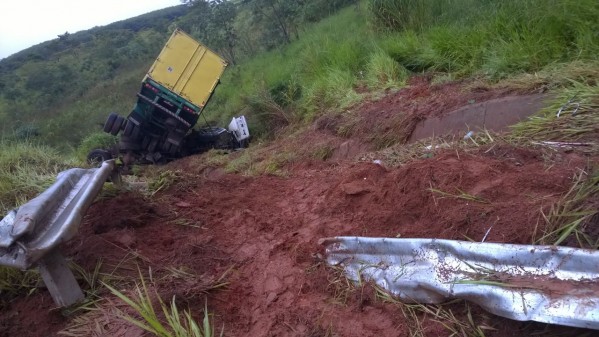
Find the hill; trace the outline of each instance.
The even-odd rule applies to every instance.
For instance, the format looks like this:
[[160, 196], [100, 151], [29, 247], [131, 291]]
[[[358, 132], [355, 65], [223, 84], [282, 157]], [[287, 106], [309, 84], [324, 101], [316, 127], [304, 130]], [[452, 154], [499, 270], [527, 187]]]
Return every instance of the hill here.
[[[216, 2], [236, 11], [232, 27], [236, 43], [231, 51], [211, 41], [232, 62], [210, 106], [210, 119], [226, 119], [232, 114], [245, 113], [257, 137], [247, 149], [230, 153], [215, 150], [159, 166], [136, 167], [121, 187], [109, 183], [88, 212], [77, 236], [63, 245], [89, 301], [68, 310], [56, 311], [47, 291], [39, 287], [39, 275], [0, 267], [0, 326], [6, 335], [161, 335], [157, 329], [184, 331], [191, 336], [218, 334], [237, 336], [576, 336], [597, 334], [594, 330], [503, 318], [489, 313], [470, 300], [449, 300], [442, 304], [403, 303], [383, 288], [396, 280], [376, 280], [346, 273], [345, 262], [329, 266], [321, 239], [336, 236], [439, 239], [531, 245], [549, 253], [571, 246], [590, 252], [599, 249], [599, 142], [599, 35], [599, 2], [587, 0], [459, 0], [448, 2], [432, 0], [370, 0], [357, 3], [302, 1], [301, 10], [282, 0]], [[7, 208], [29, 198], [48, 184], [53, 173], [75, 164], [50, 147], [14, 140], [0, 142], [0, 203]], [[562, 261], [552, 261], [541, 276], [514, 264], [506, 267], [519, 273], [520, 279], [511, 279], [486, 266], [468, 266], [462, 285], [542, 292], [549, 289], [549, 296], [574, 293], [572, 302], [586, 308], [594, 306], [570, 289], [594, 289], [598, 279], [560, 281]], [[81, 95], [100, 105], [121, 103], [125, 96], [104, 96], [115, 88], [134, 87], [145, 69], [125, 61], [112, 76]], [[200, 37], [209, 28], [186, 14], [174, 21]], [[397, 278], [410, 278], [401, 265], [385, 262], [363, 268], [398, 269]], [[523, 296], [516, 295], [512, 305], [530, 314], [538, 312]], [[289, 19], [283, 27], [268, 24], [276, 17]], [[77, 100], [65, 107], [74, 111], [87, 105]], [[16, 314], [28, 313], [28, 320], [14, 320]], [[134, 41], [147, 29], [131, 34]], [[64, 118], [58, 112], [48, 123]], [[44, 130], [38, 139], [52, 139]], [[324, 4], [340, 5], [329, 12]]]
[[[109, 111], [117, 111], [126, 114], [134, 103], [136, 91], [143, 76], [175, 27], [180, 27], [229, 59], [232, 64], [248, 59], [257, 54], [297, 39], [303, 23], [314, 22], [352, 1], [311, 1], [309, 6], [300, 7], [288, 1], [274, 1], [272, 6], [264, 9], [268, 1], [260, 0], [236, 2], [223, 1], [209, 2], [198, 0], [187, 4], [157, 11], [105, 26], [71, 34], [66, 34], [13, 55], [0, 61], [0, 120], [3, 136], [22, 139], [34, 136], [40, 141], [68, 152], [90, 134], [98, 131]], [[215, 112], [211, 117], [218, 119]]]

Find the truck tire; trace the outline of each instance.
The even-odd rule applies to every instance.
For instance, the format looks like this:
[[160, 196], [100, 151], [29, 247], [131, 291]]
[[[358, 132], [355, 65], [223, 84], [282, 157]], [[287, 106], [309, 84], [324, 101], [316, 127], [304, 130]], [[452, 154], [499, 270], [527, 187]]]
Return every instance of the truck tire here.
[[98, 166], [103, 162], [107, 160], [109, 160], [113, 158], [111, 153], [109, 151], [102, 149], [94, 149], [88, 153], [87, 158], [88, 163], [94, 166]]
[[122, 127], [125, 120], [123, 117], [117, 115], [115, 120], [114, 121], [112, 128], [110, 132], [111, 134], [116, 136], [118, 134]]
[[111, 112], [107, 118], [103, 127], [103, 131], [107, 133], [111, 133], [114, 123], [118, 116], [118, 114]]

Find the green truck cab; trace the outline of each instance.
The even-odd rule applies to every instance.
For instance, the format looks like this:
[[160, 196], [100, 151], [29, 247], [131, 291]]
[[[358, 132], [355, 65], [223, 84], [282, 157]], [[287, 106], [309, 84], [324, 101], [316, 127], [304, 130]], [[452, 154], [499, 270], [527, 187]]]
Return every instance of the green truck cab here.
[[89, 154], [88, 159], [99, 161], [122, 155], [126, 164], [139, 160], [147, 162], [158, 162], [200, 152], [210, 148], [234, 148], [246, 146], [250, 136], [244, 116], [236, 117], [230, 123], [228, 129], [213, 127], [193, 129], [218, 84], [227, 64], [220, 56], [192, 38], [180, 29], [176, 29], [171, 36], [142, 81], [140, 90], [137, 94], [137, 101], [132, 111], [126, 118], [114, 113], [109, 114], [102, 130], [113, 135], [119, 135], [118, 149], [112, 151], [94, 150]]

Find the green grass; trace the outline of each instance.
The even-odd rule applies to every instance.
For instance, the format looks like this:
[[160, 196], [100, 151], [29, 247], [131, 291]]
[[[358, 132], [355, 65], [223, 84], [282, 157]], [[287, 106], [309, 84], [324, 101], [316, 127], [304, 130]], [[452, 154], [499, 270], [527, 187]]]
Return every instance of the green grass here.
[[43, 191], [55, 181], [58, 172], [74, 167], [78, 164], [75, 160], [66, 158], [56, 150], [50, 147], [29, 142], [12, 142], [0, 140], [0, 211], [3, 215], [8, 210], [13, 208], [27, 201]]
[[29, 295], [33, 293], [38, 289], [38, 285], [41, 280], [41, 278], [37, 270], [31, 270], [23, 271], [10, 267], [0, 266], [0, 297], [4, 300], [13, 296], [22, 294]]
[[[589, 140], [589, 136], [595, 139], [598, 132], [597, 125], [599, 125], [599, 84], [590, 85], [572, 80], [569, 87], [559, 90], [549, 106], [536, 115], [512, 127], [512, 134], [514, 138], [539, 141], [568, 141]], [[561, 108], [560, 118], [556, 115]]]
[[157, 293], [155, 294], [162, 312], [162, 316], [157, 313], [153, 303], [153, 298], [150, 294], [144, 278], [140, 272], [140, 283], [136, 285], [133, 296], [129, 297], [122, 292], [106, 284], [105, 285], [108, 289], [122, 301], [132, 308], [139, 318], [124, 313], [120, 313], [120, 317], [132, 324], [158, 337], [213, 337], [215, 332], [206, 304], [204, 310], [204, 316], [200, 325], [194, 319], [190, 311], [185, 310], [181, 314], [178, 308], [174, 296], [170, 303], [166, 304]]
[[118, 138], [107, 133], [100, 131], [89, 134], [83, 139], [77, 148], [75, 152], [76, 157], [82, 162], [86, 161], [88, 153], [92, 150], [97, 149], [104, 149], [108, 150], [118, 143]]
[[[302, 27], [298, 39], [228, 67], [205, 113], [208, 119], [225, 126], [233, 115], [246, 114], [254, 137], [273, 137], [278, 129], [290, 125], [309, 123], [325, 113], [340, 112], [361, 100], [363, 89], [378, 91], [403, 86], [410, 73], [437, 72], [439, 78], [461, 78], [473, 76], [494, 80], [517, 78], [520, 84], [550, 82], [556, 86], [571, 85], [565, 80], [556, 81], [542, 74], [552, 68], [559, 70], [575, 63], [583, 78], [596, 78], [596, 65], [599, 53], [599, 2], [592, 0], [508, 0], [502, 1], [468, 0], [443, 1], [431, 0], [363, 0], [357, 5], [352, 5], [316, 23]], [[108, 113], [113, 110], [125, 115], [132, 107], [145, 66], [132, 63], [123, 65], [111, 77], [88, 83], [87, 75], [80, 75], [87, 89], [54, 105], [38, 119], [14, 120], [24, 132], [32, 126], [39, 131], [44, 142], [57, 146], [64, 151], [73, 151], [90, 133], [98, 131]], [[1, 102], [0, 107], [0, 121], [13, 120], [13, 110], [35, 110], [31, 104]], [[60, 64], [70, 60], [72, 56], [65, 55]]]
[[271, 118], [279, 121], [278, 125], [286, 125], [292, 122], [310, 121], [325, 110], [351, 104], [358, 101], [360, 96], [353, 90], [365, 68], [369, 52], [373, 47], [368, 38], [357, 38], [357, 36], [369, 37], [365, 9], [352, 6], [340, 11], [339, 13], [307, 28], [296, 41], [272, 51], [261, 54], [248, 61], [230, 68], [226, 71], [210, 105], [210, 116], [218, 116], [223, 123], [235, 114], [244, 113], [250, 115], [251, 127], [254, 135], [263, 135], [271, 133]]
[[599, 13], [599, 4], [591, 0], [563, 0], [549, 1], [527, 0], [510, 0], [493, 2], [478, 0], [460, 0], [449, 2], [429, 0], [424, 1], [404, 0], [370, 0], [370, 7], [374, 22], [379, 27], [387, 27], [391, 33], [383, 39], [384, 49], [407, 68], [413, 70], [432, 70], [453, 72], [467, 75], [482, 74], [494, 77], [503, 77], [519, 73], [537, 71], [552, 63], [579, 59], [596, 61], [599, 39], [595, 33], [599, 27], [596, 18]]
[[[227, 71], [217, 92], [211, 110], [225, 121], [233, 114], [240, 112], [248, 114], [256, 135], [272, 134], [274, 127], [311, 121], [326, 112], [339, 111], [360, 101], [362, 97], [355, 89], [362, 87], [378, 90], [402, 86], [411, 72], [443, 72], [447, 78], [461, 78], [469, 76], [481, 76], [492, 80], [516, 77], [554, 69], [553, 74], [576, 61], [581, 76], [588, 78], [594, 71], [592, 65], [598, 58], [599, 38], [595, 33], [598, 29], [599, 4], [590, 0], [577, 1], [571, 0], [541, 1], [534, 0], [493, 2], [478, 0], [435, 1], [391, 0], [372, 0], [362, 2], [360, 7], [352, 6], [306, 29], [298, 40], [288, 45], [260, 55]], [[567, 80], [559, 82], [558, 86], [570, 86]], [[529, 75], [524, 81], [535, 82]]]

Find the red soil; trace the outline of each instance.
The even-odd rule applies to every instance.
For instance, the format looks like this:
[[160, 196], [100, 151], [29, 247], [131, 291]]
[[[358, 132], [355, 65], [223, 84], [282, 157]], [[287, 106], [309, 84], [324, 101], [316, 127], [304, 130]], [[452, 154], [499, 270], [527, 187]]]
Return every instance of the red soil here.
[[[133, 192], [98, 201], [89, 210], [78, 236], [66, 245], [65, 254], [90, 271], [101, 258], [106, 269], [125, 261], [128, 266], [138, 263], [144, 271], [151, 266], [158, 292], [167, 302], [174, 295], [181, 308], [189, 307], [198, 320], [206, 302], [218, 328], [224, 327], [224, 336], [408, 336], [411, 324], [404, 316], [399, 306], [380, 302], [368, 285], [348, 293], [337, 273], [323, 264], [318, 239], [343, 235], [435, 238], [480, 240], [492, 225], [487, 242], [531, 243], [535, 228], [544, 229], [539, 210], [549, 207], [570, 188], [576, 170], [587, 166], [589, 159], [575, 154], [559, 153], [549, 160], [534, 150], [514, 148], [506, 145], [480, 149], [477, 153], [438, 151], [433, 157], [390, 169], [374, 164], [340, 160], [305, 162], [289, 167], [289, 176], [244, 177], [209, 168], [183, 177], [173, 186], [156, 194], [150, 201]], [[0, 314], [0, 336], [52, 336], [69, 321], [54, 309], [46, 290], [8, 302]], [[474, 322], [496, 329], [484, 331], [487, 336], [527, 335], [533, 332], [580, 334], [581, 330], [534, 323], [517, 322], [490, 315], [475, 306], [471, 307]], [[463, 101], [425, 89], [422, 94], [401, 92], [387, 100], [389, 105], [402, 104], [407, 99], [439, 98], [439, 110], [451, 111]], [[450, 332], [429, 317], [422, 316], [425, 336], [450, 336]], [[327, 128], [316, 128], [304, 136], [316, 141], [321, 138], [338, 145], [345, 140], [320, 133]], [[121, 323], [105, 326], [111, 336], [141, 335], [137, 329], [123, 330]], [[170, 165], [171, 169], [193, 171], [194, 158], [186, 158]], [[171, 277], [168, 268], [183, 268], [197, 277]], [[480, 197], [480, 202], [445, 196], [441, 191], [453, 194], [466, 193]], [[224, 274], [227, 288], [209, 290], [205, 288]], [[465, 305], [460, 303], [449, 306], [456, 315], [467, 321]], [[136, 276], [138, 271], [133, 267], [118, 270]], [[492, 93], [480, 96], [489, 98], [500, 94]], [[451, 84], [448, 92], [458, 92]], [[385, 112], [378, 121], [384, 124]]]

